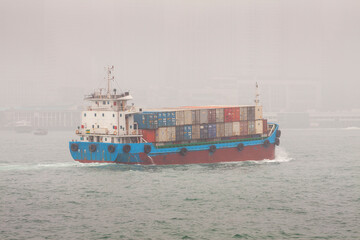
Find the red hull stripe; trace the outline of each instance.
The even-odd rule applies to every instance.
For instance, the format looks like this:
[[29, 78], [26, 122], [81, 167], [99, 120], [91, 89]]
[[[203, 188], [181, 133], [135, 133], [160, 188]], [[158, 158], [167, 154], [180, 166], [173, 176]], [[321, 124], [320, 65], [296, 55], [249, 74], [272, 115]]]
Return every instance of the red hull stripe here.
[[[236, 148], [229, 148], [217, 149], [214, 153], [210, 153], [208, 150], [187, 152], [184, 156], [179, 153], [174, 153], [160, 154], [152, 156], [149, 154], [150, 156], [144, 153], [139, 153], [139, 156], [142, 162], [138, 163], [134, 162], [125, 163], [127, 162], [119, 162], [125, 164], [131, 164], [154, 165], [166, 165], [189, 164], [201, 164], [208, 163], [231, 162], [235, 162], [251, 160], [260, 160], [269, 159], [271, 160], [275, 158], [275, 144], [271, 144], [267, 147], [262, 146], [264, 145], [246, 146], [241, 152]], [[108, 161], [84, 160], [77, 159], [75, 160], [84, 163], [114, 163], [116, 162]]]

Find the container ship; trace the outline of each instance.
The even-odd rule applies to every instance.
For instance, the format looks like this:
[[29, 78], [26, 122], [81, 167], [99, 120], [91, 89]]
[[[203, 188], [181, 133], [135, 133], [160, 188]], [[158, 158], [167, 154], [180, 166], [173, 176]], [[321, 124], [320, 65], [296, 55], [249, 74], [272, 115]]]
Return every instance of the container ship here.
[[192, 106], [146, 110], [127, 103], [134, 98], [127, 92], [118, 94], [116, 89], [111, 89], [111, 83], [114, 79], [113, 74], [114, 66], [107, 67], [107, 89], [100, 89], [84, 98], [91, 104], [82, 113], [81, 124], [76, 131], [77, 139], [69, 142], [70, 152], [74, 160], [84, 163], [107, 163], [155, 165], [192, 164], [231, 162], [254, 160], [275, 159], [275, 147], [279, 145], [281, 132], [278, 125], [274, 123], [269, 123], [263, 118], [262, 107], [259, 103], [258, 85], [256, 88], [255, 104], [251, 106]]

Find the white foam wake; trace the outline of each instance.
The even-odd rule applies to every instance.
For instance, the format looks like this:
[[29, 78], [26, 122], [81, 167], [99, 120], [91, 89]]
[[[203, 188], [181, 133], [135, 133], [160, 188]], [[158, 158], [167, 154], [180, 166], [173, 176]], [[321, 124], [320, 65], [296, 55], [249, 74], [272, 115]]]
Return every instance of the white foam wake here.
[[266, 163], [281, 163], [288, 162], [294, 159], [290, 157], [289, 156], [285, 149], [281, 147], [276, 147], [275, 155], [275, 159], [271, 160], [267, 159], [260, 161], [254, 161], [254, 162], [259, 164]]
[[0, 171], [21, 171], [34, 170], [38, 170], [50, 168], [58, 168], [79, 167], [89, 167], [100, 166], [109, 165], [113, 163], [81, 163], [74, 161], [70, 161], [70, 162], [50, 163], [29, 164], [0, 164]]

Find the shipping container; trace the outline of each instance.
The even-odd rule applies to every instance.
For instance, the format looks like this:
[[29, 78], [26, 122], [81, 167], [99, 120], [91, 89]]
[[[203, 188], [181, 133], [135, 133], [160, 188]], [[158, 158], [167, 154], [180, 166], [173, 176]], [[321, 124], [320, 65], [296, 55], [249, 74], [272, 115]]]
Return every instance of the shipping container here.
[[255, 106], [255, 120], [259, 120], [263, 118], [262, 106]]
[[225, 137], [229, 137], [233, 136], [233, 122], [226, 122], [225, 125]]
[[217, 123], [216, 126], [216, 135], [218, 138], [225, 137], [225, 123]]
[[184, 119], [185, 117], [184, 124], [187, 125], [191, 125], [192, 123], [192, 111], [190, 110], [185, 110], [184, 113]]
[[156, 140], [156, 130], [150, 130], [144, 129], [143, 131], [142, 129], [140, 133], [144, 136], [142, 138], [147, 142], [155, 142]]
[[183, 141], [184, 139], [184, 126], [176, 126], [176, 141]]
[[192, 125], [192, 139], [200, 139], [200, 125]]
[[208, 123], [208, 109], [201, 109], [200, 112], [200, 124], [203, 124]]
[[173, 126], [177, 125], [176, 124], [176, 112], [174, 111], [170, 112], [157, 112], [158, 116], [158, 127]]
[[168, 113], [164, 112], [159, 112], [157, 113], [158, 115], [158, 127], [163, 127], [167, 126], [167, 116], [166, 114]]
[[184, 128], [184, 140], [191, 140], [192, 138], [192, 126], [190, 125], [185, 125]]
[[234, 113], [234, 117], [233, 121], [236, 122], [240, 121], [240, 107], [236, 107], [233, 109]]
[[263, 132], [264, 134], [268, 134], [267, 131], [268, 133], [268, 128], [267, 119], [263, 119]]
[[208, 137], [208, 126], [207, 124], [203, 124], [201, 125], [200, 126], [200, 139], [207, 139]]
[[245, 121], [249, 120], [247, 118], [247, 110], [248, 112], [247, 107], [240, 107], [240, 121]]
[[200, 124], [200, 110], [194, 110], [190, 111], [192, 112], [192, 125], [195, 125]]
[[167, 112], [167, 119], [166, 126], [175, 126], [176, 124], [176, 112], [174, 111], [172, 112]]
[[230, 122], [239, 121], [240, 119], [240, 108], [238, 107], [235, 107], [231, 108], [225, 108], [224, 111], [224, 118], [225, 122]]
[[174, 127], [161, 127], [156, 130], [156, 142], [167, 142], [176, 141], [176, 128]]
[[217, 137], [216, 133], [217, 135], [216, 128], [216, 124], [214, 123], [212, 124], [208, 124], [208, 138], [215, 138]]
[[240, 122], [233, 122], [233, 136], [240, 136]]
[[223, 123], [224, 121], [224, 109], [222, 108], [217, 108], [216, 111], [216, 122], [219, 123]]
[[250, 121], [254, 121], [255, 119], [255, 106], [250, 106], [252, 107], [247, 107], [247, 120]]
[[209, 109], [208, 112], [208, 123], [216, 123], [216, 109]]
[[263, 132], [263, 121], [261, 120], [255, 120], [255, 130], [256, 134], [262, 134]]
[[181, 125], [185, 125], [185, 116], [184, 111], [176, 111], [176, 124], [177, 126]]
[[138, 129], [156, 129], [158, 126], [157, 114], [153, 113], [142, 113], [138, 114], [134, 114], [134, 121], [137, 122], [138, 126]]
[[233, 108], [225, 108], [224, 111], [224, 122], [233, 122], [234, 115]]
[[255, 121], [248, 121], [248, 135], [251, 135], [256, 134], [255, 123]]
[[245, 136], [248, 135], [248, 121], [240, 121], [240, 134], [241, 136]]

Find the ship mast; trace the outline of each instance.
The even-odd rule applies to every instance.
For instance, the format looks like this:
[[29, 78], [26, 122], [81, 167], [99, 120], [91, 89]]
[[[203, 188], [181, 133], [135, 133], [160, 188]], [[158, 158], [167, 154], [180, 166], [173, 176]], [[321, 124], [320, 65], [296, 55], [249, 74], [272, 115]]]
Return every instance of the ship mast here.
[[258, 106], [260, 102], [259, 97], [260, 96], [259, 91], [258, 83], [256, 81], [256, 88], [255, 101], [254, 101], [256, 106]]
[[107, 79], [108, 83], [107, 92], [107, 96], [109, 99], [111, 95], [110, 90], [110, 81], [114, 80], [113, 72], [114, 70], [114, 66], [112, 65], [110, 66], [108, 66], [107, 69]]

